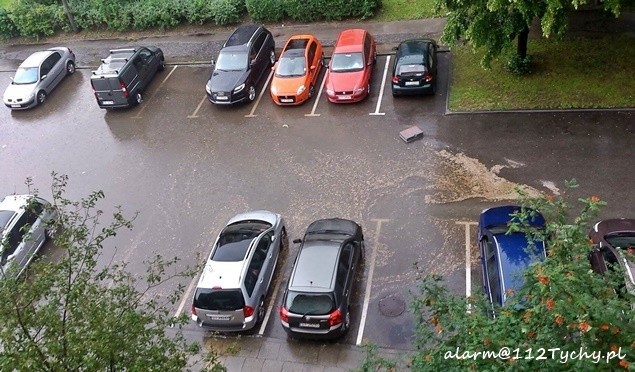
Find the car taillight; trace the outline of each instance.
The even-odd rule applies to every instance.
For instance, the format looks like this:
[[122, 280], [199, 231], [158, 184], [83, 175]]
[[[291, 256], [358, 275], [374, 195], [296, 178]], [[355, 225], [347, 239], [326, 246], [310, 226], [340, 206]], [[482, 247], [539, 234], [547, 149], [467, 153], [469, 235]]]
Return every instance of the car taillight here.
[[431, 74], [427, 73], [424, 75], [424, 79], [426, 82], [430, 82], [433, 78]]
[[331, 327], [339, 324], [342, 323], [343, 319], [342, 320], [342, 315], [339, 309], [337, 309], [329, 315], [329, 320], [328, 318], [329, 326]]
[[191, 309], [191, 314], [193, 315], [197, 315], [196, 309], [194, 305], [195, 304], [192, 304]]
[[289, 323], [289, 317], [287, 309], [283, 306], [280, 306], [279, 309], [279, 315], [282, 322]]
[[128, 97], [129, 93], [125, 84], [126, 83], [120, 82], [120, 87], [124, 96], [124, 97]]
[[392, 82], [396, 84], [399, 83], [399, 77], [397, 76], [393, 76], [392, 78]]
[[250, 317], [254, 314], [254, 308], [249, 306], [245, 306], [243, 309], [243, 313], [245, 318]]

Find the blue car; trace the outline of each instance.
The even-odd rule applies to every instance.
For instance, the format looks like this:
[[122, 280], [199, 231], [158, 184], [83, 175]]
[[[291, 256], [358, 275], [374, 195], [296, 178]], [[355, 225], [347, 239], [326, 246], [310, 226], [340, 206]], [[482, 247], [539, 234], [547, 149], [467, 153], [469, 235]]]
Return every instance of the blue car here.
[[[519, 206], [502, 206], [486, 209], [481, 213], [478, 228], [478, 236], [481, 255], [481, 261], [483, 280], [483, 289], [490, 302], [499, 306], [504, 306], [510, 292], [518, 289], [524, 284], [524, 273], [531, 263], [546, 259], [545, 245], [543, 241], [534, 241], [534, 245], [530, 245], [526, 235], [523, 231], [507, 234], [508, 228], [513, 219], [512, 215], [521, 209]], [[532, 226], [540, 229], [545, 227], [545, 221], [542, 215], [537, 212], [528, 223]]]

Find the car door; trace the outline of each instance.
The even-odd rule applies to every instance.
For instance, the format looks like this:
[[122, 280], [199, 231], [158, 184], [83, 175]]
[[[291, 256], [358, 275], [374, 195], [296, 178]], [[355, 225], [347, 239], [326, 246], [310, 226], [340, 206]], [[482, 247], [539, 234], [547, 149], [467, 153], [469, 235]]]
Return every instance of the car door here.
[[437, 58], [436, 47], [433, 43], [429, 43], [428, 46], [428, 60], [427, 62], [430, 73], [433, 77], [433, 84], [437, 85]]
[[259, 278], [258, 278], [260, 290], [260, 295], [265, 296], [273, 275], [275, 264], [278, 258], [278, 254], [277, 249], [273, 245], [274, 231], [273, 228], [262, 235], [256, 246], [255, 253], [265, 257], [264, 263]]
[[355, 269], [353, 261], [354, 251], [352, 242], [348, 242], [343, 246], [338, 262], [338, 274], [341, 272], [344, 278], [343, 293], [342, 300], [341, 309], [346, 310], [348, 309], [350, 299], [350, 295], [352, 290], [352, 285], [354, 281], [354, 273]]
[[484, 290], [491, 303], [502, 304], [501, 292], [500, 277], [497, 253], [492, 239], [483, 238], [481, 242], [483, 248], [482, 251], [485, 254], [482, 256], [483, 264]]
[[149, 85], [156, 72], [157, 68], [154, 62], [155, 58], [153, 53], [149, 50], [143, 47], [139, 52], [137, 56], [137, 62], [136, 66], [142, 81], [143, 86], [142, 89], [143, 91]]
[[56, 71], [55, 66], [60, 60], [61, 56], [58, 52], [54, 52], [43, 61], [40, 68], [40, 77], [39, 89], [44, 89], [48, 93], [56, 86], [60, 78], [59, 74], [56, 75]]
[[32, 239], [24, 239], [27, 235], [28, 231], [25, 227], [27, 224], [27, 214], [23, 212], [11, 228], [6, 236], [7, 240], [3, 244], [1, 263], [5, 271], [13, 263], [22, 269], [22, 261], [24, 263], [27, 252], [30, 251], [33, 241]]
[[252, 46], [251, 56], [254, 56], [252, 64], [253, 74], [255, 74], [254, 84], [256, 84], [263, 76], [268, 66], [268, 54], [265, 50], [264, 46], [267, 35], [265, 32], [261, 32], [256, 38]]
[[[317, 43], [315, 40], [311, 40], [307, 50], [307, 61], [308, 67], [307, 76], [309, 77], [307, 83], [308, 85], [313, 85], [317, 79], [317, 75], [319, 72], [318, 66], [319, 67], [318, 59], [316, 57]], [[309, 90], [309, 86], [305, 87]]]

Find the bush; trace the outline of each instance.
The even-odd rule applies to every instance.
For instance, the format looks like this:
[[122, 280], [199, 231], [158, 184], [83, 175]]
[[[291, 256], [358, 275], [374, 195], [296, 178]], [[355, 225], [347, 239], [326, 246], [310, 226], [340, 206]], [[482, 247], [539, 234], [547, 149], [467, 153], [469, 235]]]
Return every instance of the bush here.
[[531, 73], [531, 59], [529, 55], [524, 58], [520, 57], [517, 53], [508, 58], [506, 66], [507, 69], [514, 74], [519, 75], [525, 75]]
[[214, 22], [218, 25], [225, 25], [229, 24], [238, 23], [242, 14], [245, 10], [245, 2], [238, 0], [215, 0], [213, 3], [214, 7], [213, 11], [214, 17]]
[[306, 22], [310, 22], [322, 20], [340, 20], [352, 17], [360, 18], [364, 19], [373, 16], [374, 12], [380, 7], [380, 0], [247, 0], [247, 8], [250, 15], [254, 20], [261, 21], [278, 21], [287, 16], [294, 20]]
[[245, 3], [247, 11], [253, 20], [259, 22], [278, 22], [284, 18], [284, 5], [283, 0], [246, 0]]
[[179, 1], [171, 0], [146, 0], [142, 1], [139, 1], [135, 7], [133, 15], [134, 16], [133, 25], [135, 29], [145, 29], [155, 27], [162, 29], [172, 28], [180, 24], [183, 19], [181, 3]]
[[60, 30], [64, 24], [60, 23], [59, 12], [60, 5], [45, 5], [30, 1], [21, 0], [15, 3], [11, 14], [15, 25], [20, 35], [30, 37], [38, 38], [41, 36], [49, 36]]
[[14, 37], [19, 36], [19, 31], [14, 22], [11, 15], [11, 12], [4, 8], [0, 8], [0, 39], [8, 39]]

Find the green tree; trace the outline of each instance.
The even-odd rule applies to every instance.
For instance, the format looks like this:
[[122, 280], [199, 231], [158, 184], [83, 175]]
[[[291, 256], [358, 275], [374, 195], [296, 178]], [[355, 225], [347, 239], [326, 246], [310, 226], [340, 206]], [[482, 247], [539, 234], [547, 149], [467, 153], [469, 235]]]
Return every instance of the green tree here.
[[[0, 370], [89, 371], [121, 370], [138, 371], [181, 371], [193, 365], [200, 348], [198, 344], [187, 342], [179, 328], [189, 320], [184, 316], [173, 318], [169, 313], [184, 291], [180, 286], [167, 296], [157, 295], [154, 289], [177, 277], [193, 277], [195, 270], [176, 270], [177, 259], [166, 260], [159, 256], [148, 258], [146, 275], [136, 276], [128, 272], [125, 264], [110, 264], [103, 268], [98, 262], [105, 241], [123, 229], [132, 229], [132, 219], [126, 218], [118, 207], [110, 222], [102, 221], [103, 212], [98, 209], [98, 204], [104, 197], [104, 192], [97, 191], [78, 201], [72, 201], [64, 197], [68, 177], [54, 174], [52, 188], [53, 194], [52, 207], [58, 211], [58, 217], [49, 226], [56, 250], [64, 253], [60, 260], [44, 258], [33, 263], [22, 277], [13, 280], [9, 274], [0, 283], [0, 346]], [[209, 369], [222, 369], [213, 353], [205, 359]]]
[[[594, 371], [626, 368], [635, 361], [635, 321], [632, 306], [635, 299], [624, 287], [626, 274], [618, 269], [602, 277], [591, 270], [588, 255], [593, 248], [587, 234], [600, 206], [605, 204], [597, 198], [579, 199], [580, 205], [569, 204], [565, 198], [544, 197], [525, 199], [523, 204], [543, 213], [548, 222], [545, 232], [529, 231], [528, 227], [515, 223], [509, 227], [510, 231], [523, 231], [547, 242], [548, 258], [529, 267], [525, 274], [525, 283], [518, 293], [508, 293], [511, 297], [504, 308], [495, 308], [496, 318], [491, 317], [491, 307], [482, 294], [467, 299], [449, 293], [438, 277], [428, 276], [422, 281], [420, 294], [412, 304], [416, 319], [416, 352], [412, 361], [413, 370], [421, 371], [446, 369], [455, 370]], [[469, 356], [464, 352], [497, 352], [508, 349], [507, 358]], [[579, 351], [596, 354], [588, 357], [571, 354]], [[522, 216], [532, 210], [526, 207], [518, 220], [527, 220]], [[595, 364], [594, 359], [596, 355], [602, 356]], [[563, 358], [568, 355], [570, 359], [565, 362]]]
[[[517, 39], [515, 60], [527, 61], [527, 47], [529, 31], [531, 23], [534, 18], [540, 19], [541, 32], [544, 37], [563, 37], [567, 27], [567, 18], [570, 12], [577, 9], [581, 5], [587, 4], [590, 0], [518, 0], [514, 1], [504, 0], [435, 0], [436, 11], [447, 10], [447, 19], [442, 40], [450, 45], [454, 45], [461, 40], [465, 40], [475, 48], [484, 48], [484, 55], [481, 62], [484, 67], [489, 67], [492, 59], [498, 56], [504, 51], [513, 48], [513, 41]], [[603, 0], [602, 5], [604, 10], [618, 17], [620, 13], [621, 2], [631, 0]]]

